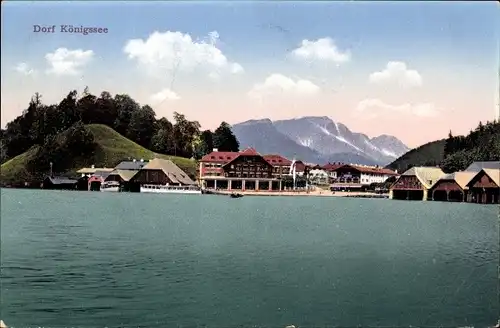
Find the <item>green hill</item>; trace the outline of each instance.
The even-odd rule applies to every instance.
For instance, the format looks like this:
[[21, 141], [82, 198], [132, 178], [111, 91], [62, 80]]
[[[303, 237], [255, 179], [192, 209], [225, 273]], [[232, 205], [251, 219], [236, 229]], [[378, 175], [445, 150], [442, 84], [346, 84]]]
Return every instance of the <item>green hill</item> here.
[[[75, 158], [66, 172], [71, 174], [83, 167], [94, 165], [97, 167], [114, 167], [121, 161], [134, 158], [148, 160], [157, 157], [171, 160], [193, 178], [196, 178], [196, 173], [197, 165], [195, 161], [187, 158], [158, 154], [151, 151], [126, 138], [109, 127], [105, 125], [97, 124], [85, 125], [85, 128], [93, 134], [96, 146], [92, 156], [81, 158]], [[2, 185], [16, 185], [24, 183], [24, 181], [32, 181], [35, 174], [28, 169], [28, 163], [36, 157], [40, 146], [36, 145], [31, 148], [27, 151], [13, 158], [1, 165], [1, 181]]]
[[445, 149], [446, 139], [442, 139], [425, 144], [417, 148], [411, 150], [406, 153], [385, 167], [389, 169], [396, 170], [401, 173], [405, 171], [414, 166], [435, 166], [441, 164], [445, 157]]

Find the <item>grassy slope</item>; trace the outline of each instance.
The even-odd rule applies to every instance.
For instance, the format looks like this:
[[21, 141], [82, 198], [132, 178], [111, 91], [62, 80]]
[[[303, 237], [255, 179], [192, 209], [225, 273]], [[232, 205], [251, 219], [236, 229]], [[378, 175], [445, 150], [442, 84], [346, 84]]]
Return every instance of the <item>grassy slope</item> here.
[[[94, 136], [97, 146], [95, 154], [90, 158], [80, 161], [76, 161], [70, 171], [75, 171], [83, 167], [92, 165], [93, 164], [97, 167], [113, 167], [123, 160], [131, 158], [148, 160], [157, 157], [171, 160], [192, 177], [196, 177], [196, 162], [190, 159], [180, 157], [157, 154], [147, 149], [124, 137], [106, 125], [94, 124], [85, 126], [91, 131]], [[28, 161], [35, 156], [38, 146], [35, 146], [26, 152], [13, 158], [1, 165], [1, 179], [3, 183], [13, 183], [20, 179], [24, 179], [27, 173], [25, 168]]]
[[386, 167], [393, 170], [397, 170], [401, 173], [414, 166], [432, 166], [439, 165], [443, 161], [444, 157], [444, 153], [445, 139], [442, 139], [425, 144], [417, 148], [411, 150], [406, 153], [387, 166]]

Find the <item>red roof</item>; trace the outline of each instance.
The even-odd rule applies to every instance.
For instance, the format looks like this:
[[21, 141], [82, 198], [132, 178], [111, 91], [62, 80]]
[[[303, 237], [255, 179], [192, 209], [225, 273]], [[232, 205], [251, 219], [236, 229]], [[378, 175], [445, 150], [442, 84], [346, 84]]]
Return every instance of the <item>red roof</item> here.
[[200, 161], [203, 162], [224, 163], [228, 163], [232, 161], [241, 155], [256, 155], [260, 156], [260, 154], [253, 148], [249, 147], [239, 152], [230, 152], [218, 151], [214, 151], [202, 157]]
[[272, 165], [275, 166], [289, 166], [291, 165], [291, 161], [288, 159], [278, 154], [266, 154], [268, 155], [263, 155], [263, 158]]
[[202, 157], [200, 161], [204, 162], [225, 163], [231, 161], [241, 154], [238, 152], [224, 152], [214, 151]]
[[329, 163], [325, 165], [322, 168], [327, 171], [333, 171], [338, 168], [343, 166], [346, 164], [340, 163]]
[[246, 150], [240, 151], [240, 154], [245, 155], [260, 155], [256, 150], [256, 149], [252, 147], [247, 147], [249, 148], [244, 149]]

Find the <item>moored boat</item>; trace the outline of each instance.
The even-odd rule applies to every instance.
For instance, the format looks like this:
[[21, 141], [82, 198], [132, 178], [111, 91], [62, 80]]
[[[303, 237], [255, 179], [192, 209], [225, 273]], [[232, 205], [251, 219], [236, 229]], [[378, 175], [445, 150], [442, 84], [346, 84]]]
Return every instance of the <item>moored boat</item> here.
[[230, 198], [239, 198], [243, 197], [243, 195], [238, 193], [232, 193], [231, 195], [230, 193]]
[[119, 192], [120, 190], [120, 183], [116, 181], [107, 181], [103, 183], [102, 183], [100, 187], [100, 191], [103, 192]]
[[149, 193], [159, 193], [190, 194], [202, 194], [202, 190], [198, 187], [193, 185], [182, 186], [174, 185], [141, 185], [140, 192]]

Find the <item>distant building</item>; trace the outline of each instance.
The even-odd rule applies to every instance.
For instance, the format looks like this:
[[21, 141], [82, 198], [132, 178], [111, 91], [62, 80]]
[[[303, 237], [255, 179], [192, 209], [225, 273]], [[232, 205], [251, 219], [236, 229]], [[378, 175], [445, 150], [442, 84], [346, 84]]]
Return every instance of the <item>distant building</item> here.
[[438, 167], [413, 167], [402, 174], [394, 183], [390, 188], [389, 194], [389, 198], [394, 199], [419, 200], [428, 200], [428, 195], [429, 191], [437, 181], [446, 174]]
[[[394, 171], [387, 169], [375, 167], [347, 164], [344, 164], [334, 167], [330, 166], [330, 172], [330, 176], [335, 176], [334, 178], [331, 178], [331, 189], [336, 190], [365, 190], [372, 184], [385, 182], [388, 178], [397, 176], [398, 174]], [[334, 175], [331, 172], [335, 173]]]
[[290, 167], [292, 163], [292, 161], [280, 155], [276, 154], [270, 154], [266, 155], [261, 156], [269, 163], [273, 166], [273, 176], [277, 178], [278, 177], [280, 177], [284, 175], [290, 175]]
[[138, 170], [137, 170], [136, 170], [115, 169], [103, 180], [106, 182], [115, 181], [121, 183], [128, 182], [133, 177], [134, 177]]
[[221, 152], [215, 149], [200, 160], [199, 177], [200, 182], [203, 187], [210, 189], [241, 190], [283, 190], [282, 178], [290, 174], [290, 169], [291, 161], [279, 155], [261, 155], [253, 148], [248, 148], [239, 152]]
[[327, 172], [331, 182], [337, 178], [337, 174], [336, 169], [340, 167], [346, 165], [343, 163], [329, 163], [321, 167]]
[[470, 181], [477, 173], [475, 172], [470, 172], [464, 171], [444, 175], [433, 185], [429, 191], [429, 195], [432, 200], [441, 201], [457, 201], [462, 202], [466, 200], [468, 189], [467, 185]]
[[310, 169], [309, 174], [309, 178], [311, 182], [311, 184], [318, 185], [328, 185], [330, 180], [329, 178], [329, 174], [326, 170], [319, 166], [315, 166]]
[[468, 202], [488, 204], [496, 204], [500, 203], [499, 199], [500, 197], [500, 169], [493, 169], [483, 168], [468, 182], [467, 187], [469, 191], [467, 198]]

